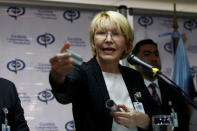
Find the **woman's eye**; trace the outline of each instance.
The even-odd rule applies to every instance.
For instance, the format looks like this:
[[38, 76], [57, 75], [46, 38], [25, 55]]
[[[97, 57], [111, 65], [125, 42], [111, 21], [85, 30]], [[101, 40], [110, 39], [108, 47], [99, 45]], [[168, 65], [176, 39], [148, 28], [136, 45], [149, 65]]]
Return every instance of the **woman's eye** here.
[[107, 34], [106, 33], [101, 31], [102, 32], [98, 32], [95, 34], [103, 35]]
[[116, 36], [121, 35], [117, 32], [113, 32], [112, 35]]

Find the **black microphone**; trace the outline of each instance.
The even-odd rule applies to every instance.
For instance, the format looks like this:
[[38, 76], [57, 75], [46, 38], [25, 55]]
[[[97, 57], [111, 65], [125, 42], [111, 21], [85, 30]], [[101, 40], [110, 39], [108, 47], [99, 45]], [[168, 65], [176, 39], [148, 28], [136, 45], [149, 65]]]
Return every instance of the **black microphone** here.
[[122, 108], [118, 108], [118, 107], [114, 101], [110, 99], [108, 99], [105, 104], [106, 108], [111, 110], [112, 111], [118, 111], [122, 112], [123, 110], [120, 109]]
[[133, 65], [140, 65], [148, 69], [153, 72], [153, 75], [155, 75], [159, 73], [160, 73], [158, 68], [156, 68], [149, 64], [145, 62], [136, 56], [132, 54], [128, 56], [127, 59], [128, 62]]

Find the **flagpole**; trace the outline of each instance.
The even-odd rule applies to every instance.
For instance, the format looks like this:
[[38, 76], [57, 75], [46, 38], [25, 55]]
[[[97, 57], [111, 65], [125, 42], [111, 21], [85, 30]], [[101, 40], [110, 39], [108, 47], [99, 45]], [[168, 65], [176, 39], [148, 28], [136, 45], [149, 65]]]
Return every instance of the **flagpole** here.
[[173, 38], [172, 37], [173, 41], [173, 50], [174, 56], [176, 52], [176, 48], [178, 44], [179, 37], [177, 36], [178, 32], [178, 25], [176, 13], [176, 3], [174, 3], [174, 7], [173, 18], [173, 32], [174, 32], [172, 36]]
[[[180, 35], [178, 31], [179, 26], [178, 25], [176, 13], [176, 3], [174, 3], [173, 6], [174, 9], [173, 14], [173, 32], [172, 36], [173, 44], [173, 55], [177, 54], [176, 53], [176, 50], [178, 45], [179, 39], [180, 36], [178, 35]], [[188, 105], [188, 107], [190, 115], [190, 117], [193, 110], [193, 107], [197, 109], [197, 103], [194, 103], [189, 97], [185, 95], [184, 90], [182, 93], [186, 100], [190, 105]], [[176, 86], [178, 87], [174, 82], [173, 85], [175, 84], [175, 88]]]

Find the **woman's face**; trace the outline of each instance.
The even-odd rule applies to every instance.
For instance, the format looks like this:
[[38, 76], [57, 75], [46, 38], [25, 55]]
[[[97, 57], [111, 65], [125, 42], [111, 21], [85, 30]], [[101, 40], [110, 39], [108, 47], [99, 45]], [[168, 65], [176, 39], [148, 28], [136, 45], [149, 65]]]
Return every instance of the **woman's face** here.
[[108, 62], [113, 63], [119, 63], [120, 58], [125, 50], [127, 49], [126, 42], [124, 35], [117, 32], [116, 27], [107, 20], [103, 20], [101, 23], [101, 28], [97, 29], [94, 36], [94, 40], [96, 53], [96, 57], [98, 61], [104, 63]]

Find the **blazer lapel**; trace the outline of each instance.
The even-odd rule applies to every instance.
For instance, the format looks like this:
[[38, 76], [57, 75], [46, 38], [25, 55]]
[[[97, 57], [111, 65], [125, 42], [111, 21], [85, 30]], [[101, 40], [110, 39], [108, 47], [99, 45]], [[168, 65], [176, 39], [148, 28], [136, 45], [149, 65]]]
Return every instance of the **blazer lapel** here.
[[120, 71], [121, 73], [125, 83], [128, 91], [129, 92], [130, 100], [131, 98], [132, 102], [135, 102], [136, 101], [134, 97], [134, 95], [137, 91], [138, 93], [138, 89], [134, 87], [133, 83], [129, 81], [133, 80], [132, 79], [132, 76], [129, 76], [127, 72], [125, 71], [124, 70], [122, 66], [120, 65], [119, 64]]
[[99, 98], [97, 99], [103, 99], [103, 101], [107, 101], [105, 100], [109, 99], [109, 95], [107, 89], [102, 73], [102, 72], [98, 63], [97, 62], [95, 56], [90, 62], [91, 65], [92, 75], [94, 78], [95, 79], [94, 94], [97, 93], [97, 96], [99, 92]]
[[163, 81], [159, 79], [159, 84], [161, 95], [162, 101], [162, 105], [161, 105], [164, 109], [164, 107], [168, 110], [170, 110], [169, 105], [169, 101], [171, 101], [173, 100], [170, 100], [169, 93], [167, 90], [167, 86], [169, 86], [164, 83], [166, 82], [163, 82]]

